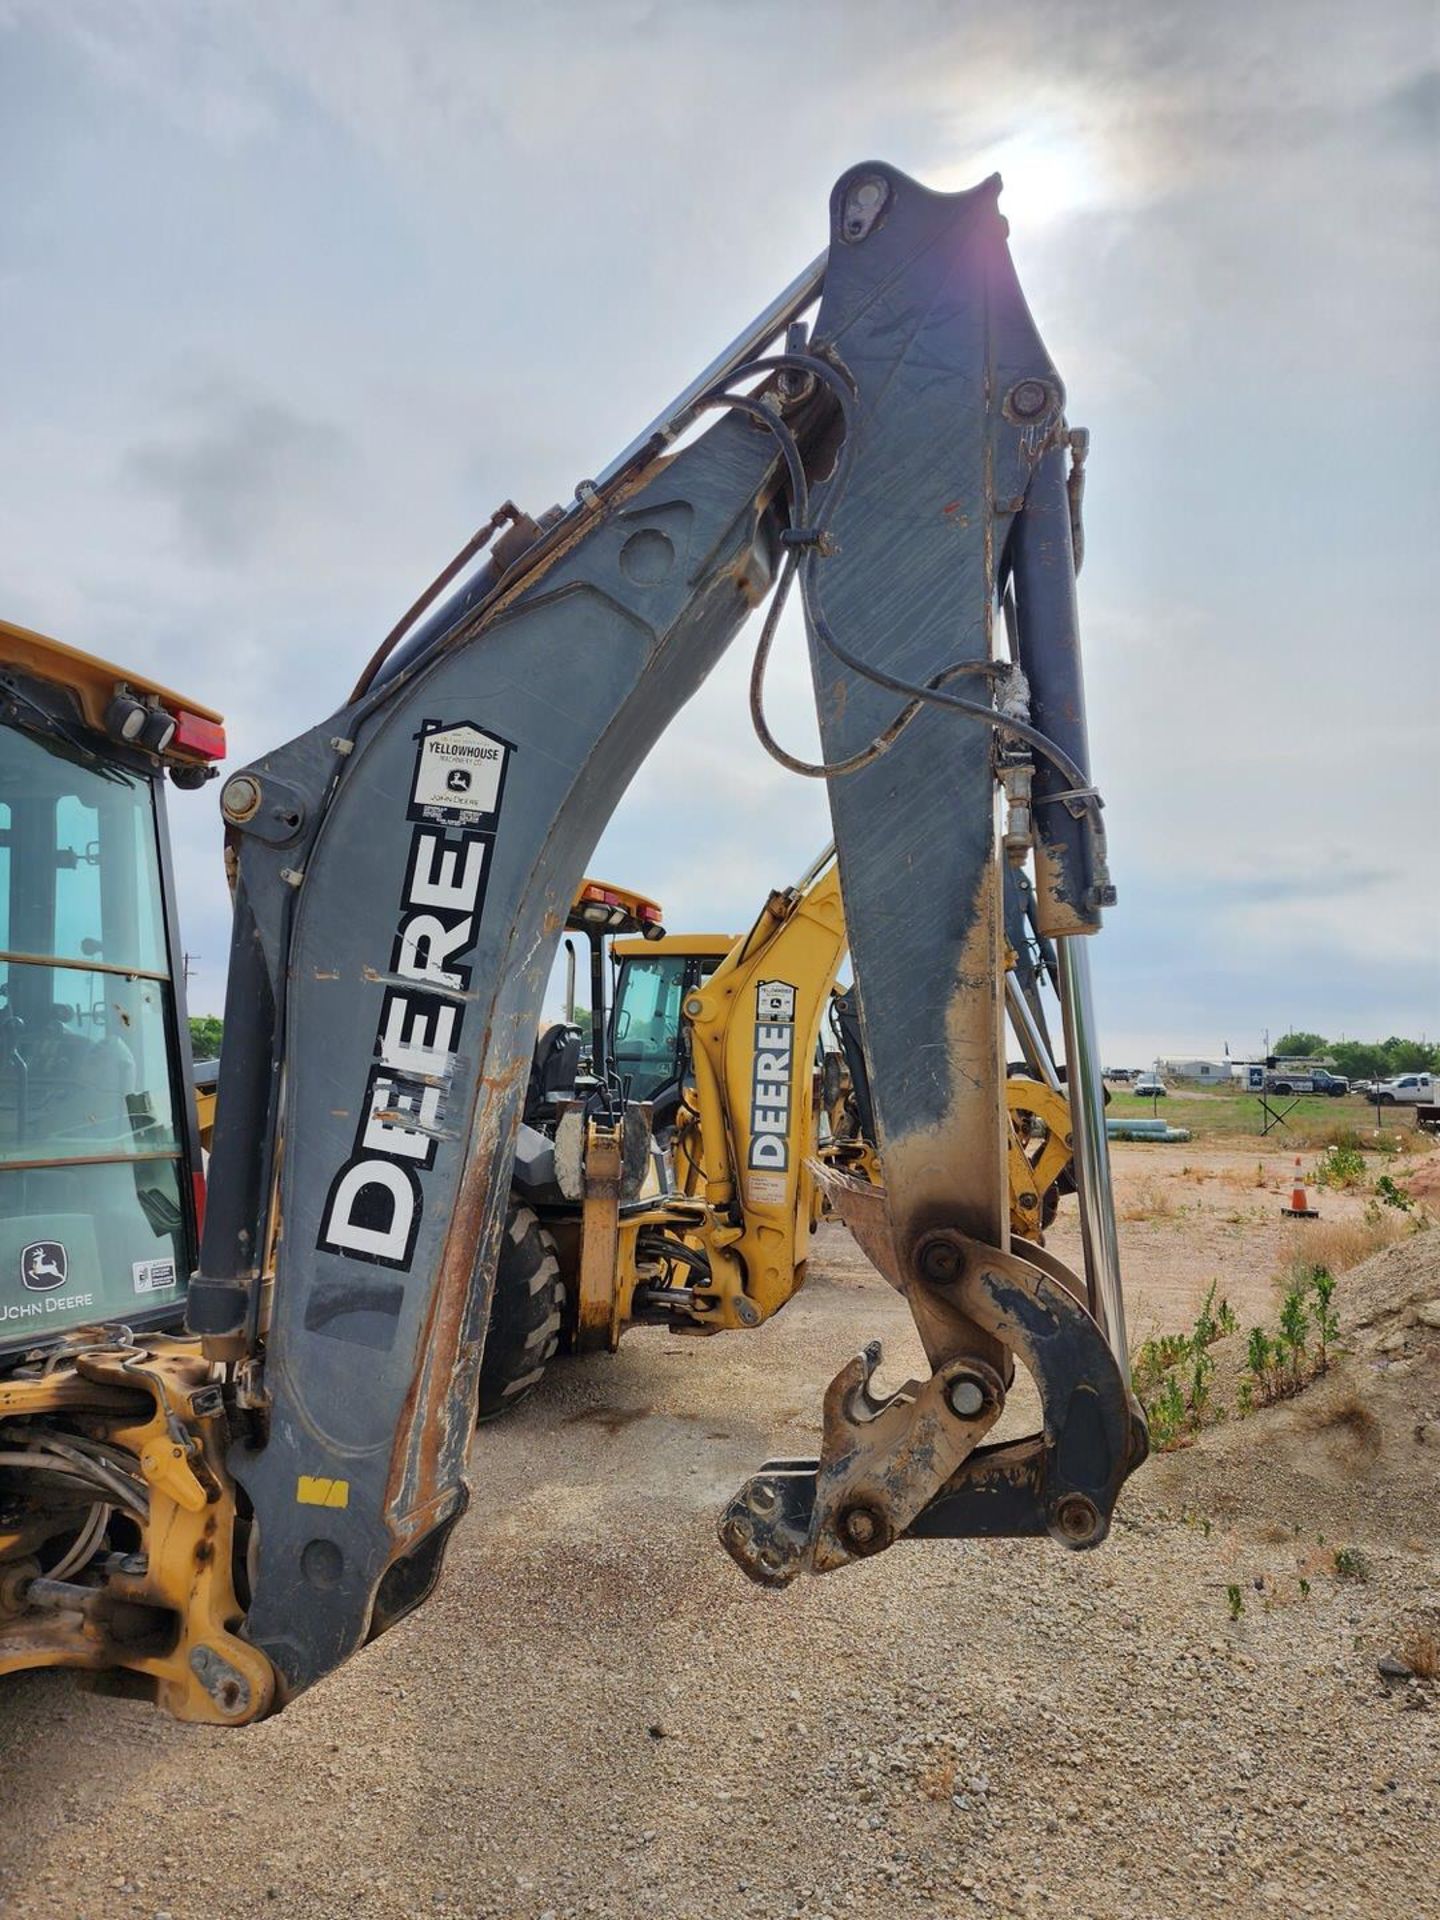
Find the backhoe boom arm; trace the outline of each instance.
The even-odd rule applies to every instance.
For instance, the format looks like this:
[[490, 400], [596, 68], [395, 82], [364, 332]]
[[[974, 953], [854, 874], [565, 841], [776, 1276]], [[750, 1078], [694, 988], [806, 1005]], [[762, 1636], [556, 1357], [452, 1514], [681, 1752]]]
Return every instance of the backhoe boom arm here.
[[[883, 165], [845, 175], [832, 194], [830, 249], [813, 337], [759, 365], [764, 390], [740, 388], [753, 352], [678, 410], [717, 409], [715, 423], [672, 453], [652, 430], [566, 513], [511, 529], [480, 573], [328, 720], [229, 779], [223, 793], [237, 905], [207, 1236], [189, 1315], [212, 1357], [229, 1362], [246, 1424], [226, 1463], [255, 1518], [245, 1637], [270, 1659], [281, 1700], [308, 1686], [425, 1596], [464, 1500], [475, 1381], [517, 1124], [545, 985], [566, 913], [596, 839], [645, 755], [784, 569], [805, 592], [822, 741], [831, 764], [830, 796], [886, 1186], [889, 1247], [944, 1389], [925, 1401], [937, 1445], [900, 1435], [906, 1491], [827, 1459], [788, 1504], [789, 1535], [767, 1534], [752, 1501], [726, 1538], [758, 1578], [836, 1564], [908, 1527], [942, 1489], [924, 1463], [946, 1460], [947, 1512], [966, 1508], [955, 1480], [1023, 1355], [1062, 1343], [1067, 1391], [1095, 1400], [1083, 1432], [1047, 1401], [1065, 1472], [1030, 1475], [1046, 1506], [1037, 1524], [1082, 1545], [1101, 1537], [1118, 1482], [1144, 1451], [1120, 1370], [1090, 1298], [1008, 1250], [999, 782], [1021, 824], [1036, 809], [1038, 926], [1063, 939], [1095, 930], [1109, 887], [1086, 760], [1065, 476], [1064, 392], [1023, 305], [991, 182], [966, 195], [934, 195]], [[996, 600], [1013, 576], [1021, 675], [996, 645]], [[808, 291], [798, 283], [768, 313], [755, 344], [790, 319]], [[1054, 1512], [1071, 1495], [1090, 1502], [1085, 1526]], [[982, 1381], [983, 1412], [956, 1386]]]

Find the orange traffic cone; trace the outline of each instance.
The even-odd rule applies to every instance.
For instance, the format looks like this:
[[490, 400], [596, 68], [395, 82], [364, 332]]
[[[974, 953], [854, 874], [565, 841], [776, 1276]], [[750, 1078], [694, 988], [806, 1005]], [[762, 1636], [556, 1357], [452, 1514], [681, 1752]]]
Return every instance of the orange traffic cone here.
[[1290, 1206], [1282, 1207], [1282, 1213], [1287, 1217], [1301, 1219], [1312, 1219], [1318, 1217], [1318, 1209], [1310, 1207], [1301, 1172], [1301, 1158], [1297, 1156], [1295, 1162], [1295, 1174]]

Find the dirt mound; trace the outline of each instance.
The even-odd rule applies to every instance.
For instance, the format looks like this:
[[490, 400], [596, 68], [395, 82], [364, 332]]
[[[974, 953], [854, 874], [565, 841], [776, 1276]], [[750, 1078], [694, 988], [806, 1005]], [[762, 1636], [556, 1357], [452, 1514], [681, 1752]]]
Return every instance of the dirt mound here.
[[1340, 1278], [1336, 1295], [1346, 1339], [1357, 1354], [1363, 1354], [1392, 1371], [1407, 1369], [1418, 1379], [1428, 1376], [1432, 1384], [1440, 1375], [1440, 1232], [1426, 1230], [1387, 1248]]
[[1293, 1397], [1240, 1418], [1235, 1410], [1245, 1357], [1244, 1334], [1216, 1343], [1215, 1403], [1233, 1410], [1219, 1425], [1203, 1431], [1194, 1445], [1154, 1461], [1145, 1474], [1148, 1491], [1273, 1537], [1278, 1527], [1297, 1535], [1354, 1539], [1401, 1548], [1433, 1534], [1433, 1514], [1440, 1509], [1440, 1232], [1429, 1229], [1386, 1249], [1340, 1277], [1335, 1298], [1342, 1330], [1327, 1373]]

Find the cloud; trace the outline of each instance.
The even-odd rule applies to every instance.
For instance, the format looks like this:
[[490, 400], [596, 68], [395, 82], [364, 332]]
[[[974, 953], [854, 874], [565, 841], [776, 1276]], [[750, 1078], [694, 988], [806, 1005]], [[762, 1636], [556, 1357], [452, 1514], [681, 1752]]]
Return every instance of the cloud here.
[[1272, 905], [1320, 902], [1349, 898], [1403, 878], [1395, 869], [1366, 868], [1357, 870], [1335, 870], [1322, 874], [1287, 874], [1279, 871], [1247, 879], [1238, 879], [1229, 883], [1229, 892], [1236, 901]]
[[122, 458], [122, 473], [172, 508], [183, 552], [205, 565], [237, 566], [280, 538], [288, 544], [298, 526], [318, 507], [332, 503], [353, 450], [346, 433], [330, 423], [307, 418], [283, 403], [212, 387], [192, 395], [175, 430], [165, 438], [148, 440], [131, 448]]
[[[7, 460], [0, 482], [11, 612], [229, 706], [237, 763], [321, 717], [417, 589], [507, 494], [537, 512], [607, 460], [821, 245], [826, 192], [842, 166], [873, 153], [936, 185], [965, 185], [999, 162], [1026, 293], [1092, 441], [1083, 604], [1094, 747], [1122, 900], [1095, 957], [1105, 1017], [1165, 1048], [1238, 1034], [1280, 980], [1390, 1030], [1440, 1004], [1435, 916], [1421, 885], [1440, 799], [1434, 767], [1436, 547], [1433, 175], [1436, 89], [1428, 5], [1061, 2], [1004, 12], [962, 0], [906, 0], [902, 33], [877, 33], [874, 0], [834, 0], [797, 52], [792, 9], [764, 0], [613, 0], [506, 11], [447, 0], [253, 0], [244, 8], [154, 0], [0, 1], [0, 49], [13, 97], [41, 102], [24, 125], [20, 236], [3, 269], [17, 335], [5, 360]], [[781, 777], [750, 738], [744, 687], [749, 634], [652, 756], [602, 839], [597, 865], [661, 895], [672, 925], [742, 925], [828, 834], [823, 789]], [[175, 806], [188, 934], [205, 954], [200, 998], [218, 1006], [224, 913], [212, 794]], [[783, 642], [770, 697], [775, 732], [803, 752], [814, 739], [808, 670], [794, 631]], [[1300, 993], [1280, 1018], [1336, 1025]]]
[[1374, 116], [1396, 138], [1419, 145], [1428, 152], [1432, 174], [1436, 160], [1435, 142], [1440, 132], [1440, 70], [1432, 67], [1397, 87], [1377, 103]]
[[6, 0], [0, 7], [0, 27], [41, 32], [67, 47], [101, 85], [136, 96], [173, 123], [229, 149], [242, 147], [274, 124], [274, 115], [262, 78], [264, 63], [247, 43], [249, 36], [232, 32], [223, 7], [203, 0], [179, 13], [170, 0], [81, 0], [58, 11], [43, 0]]

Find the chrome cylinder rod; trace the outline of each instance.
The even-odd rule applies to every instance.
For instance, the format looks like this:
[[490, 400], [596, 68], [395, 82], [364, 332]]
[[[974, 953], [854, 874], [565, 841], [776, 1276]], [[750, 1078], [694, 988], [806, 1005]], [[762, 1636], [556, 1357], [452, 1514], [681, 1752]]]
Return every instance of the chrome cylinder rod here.
[[1005, 981], [1006, 1004], [1015, 1033], [1031, 1071], [1053, 1092], [1061, 1092], [1061, 1081], [1045, 1040], [1039, 1029], [1032, 1010], [1013, 972], [1007, 970]]
[[592, 485], [601, 491], [640, 456], [654, 453], [684, 432], [696, 419], [696, 402], [763, 350], [786, 327], [808, 308], [822, 291], [829, 251], [823, 252], [786, 287], [638, 436], [597, 475]]
[[1104, 1107], [1104, 1086], [1097, 1052], [1088, 955], [1083, 936], [1058, 939], [1059, 985], [1065, 1043], [1067, 1085], [1071, 1115], [1073, 1166], [1077, 1188], [1085, 1268], [1091, 1311], [1101, 1326], [1120, 1365], [1128, 1370], [1128, 1350]]
[[836, 848], [833, 839], [826, 846], [795, 883], [793, 890], [797, 893], [803, 893], [824, 871], [836, 857]]

